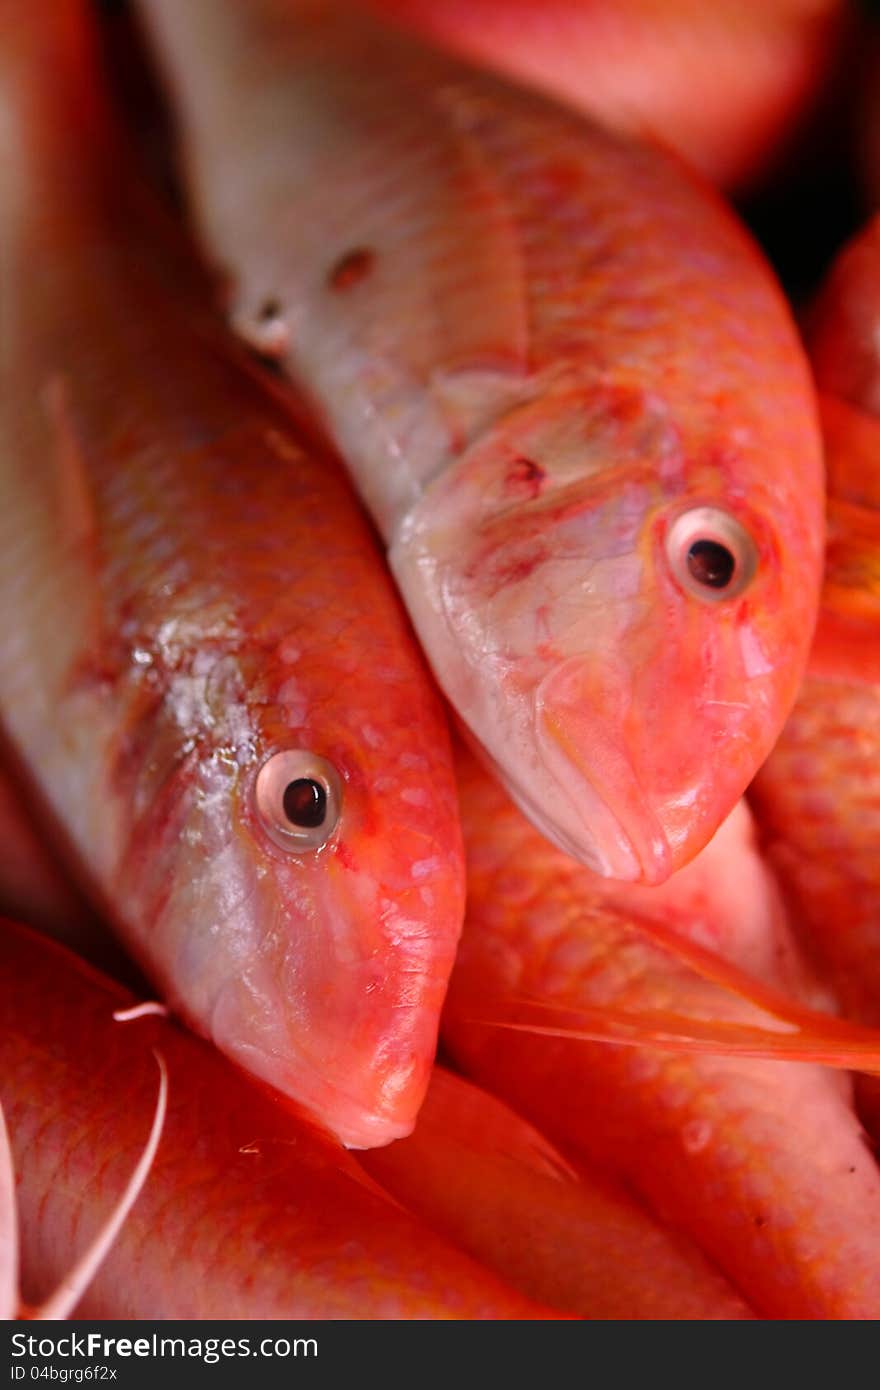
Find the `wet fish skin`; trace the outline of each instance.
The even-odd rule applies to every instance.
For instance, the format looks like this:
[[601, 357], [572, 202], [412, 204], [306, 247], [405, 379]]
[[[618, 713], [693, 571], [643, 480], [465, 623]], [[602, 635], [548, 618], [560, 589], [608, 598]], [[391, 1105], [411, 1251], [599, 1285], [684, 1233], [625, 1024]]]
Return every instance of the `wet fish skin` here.
[[594, 1170], [573, 1167], [538, 1131], [483, 1089], [438, 1066], [414, 1131], [407, 1139], [358, 1157], [363, 1166], [410, 1210], [535, 1299], [588, 1318], [602, 1320], [741, 1320], [752, 1316], [747, 1307], [697, 1250], [667, 1231], [622, 1190]]
[[[794, 699], [816, 612], [822, 539], [821, 462], [812, 388], [787, 306], [752, 244], [720, 202], [669, 156], [417, 45], [345, 5], [258, 0], [246, 6], [140, 0], [180, 115], [192, 203], [207, 253], [231, 280], [233, 323], [249, 341], [283, 361], [335, 439], [389, 546], [390, 562], [434, 672], [472, 736], [528, 815], [556, 842], [608, 877], [659, 883], [706, 844], [765, 758]], [[742, 590], [708, 603], [671, 563], [680, 520], [706, 506], [735, 519]]]
[[4, 1024], [0, 1037], [3, 1096], [18, 1176], [23, 1295], [33, 1305], [59, 1282], [118, 1198], [142, 1146], [155, 1098], [155, 1047], [169, 1070], [169, 1109], [154, 1167], [109, 1256], [76, 1311], [83, 1318], [304, 1319], [547, 1319], [555, 1315], [519, 1295], [383, 1197], [347, 1153], [301, 1116], [269, 1097], [209, 1047], [169, 1021], [152, 1018], [116, 1023], [111, 1013], [132, 998], [58, 946], [4, 920], [0, 929], [0, 998]]
[[[820, 617], [803, 688], [781, 737], [750, 793], [769, 852], [780, 873], [803, 941], [853, 1017], [872, 1023], [880, 1022], [880, 868], [877, 853], [880, 821], [880, 215], [875, 215], [836, 259], [809, 317], [809, 346], [819, 386], [829, 479], [827, 558]], [[865, 1115], [876, 1133], [880, 1109], [876, 1080], [861, 1077], [859, 1087]]]
[[[672, 1228], [688, 1233], [763, 1318], [875, 1319], [880, 1311], [880, 1174], [853, 1109], [849, 1077], [812, 1064], [725, 1055], [723, 1043], [706, 1055], [582, 1040], [565, 1032], [578, 1027], [578, 1009], [625, 1010], [635, 1024], [672, 1014], [717, 1025], [762, 1018], [755, 1005], [701, 976], [652, 939], [648, 889], [613, 890], [544, 842], [472, 762], [462, 768], [461, 792], [469, 866], [469, 915], [444, 1016], [443, 1037], [450, 1054], [466, 1075], [512, 1105], [570, 1153], [581, 1153], [623, 1178]], [[794, 997], [819, 1002], [781, 914], [769, 871], [761, 865], [748, 818], [668, 883], [654, 919], [672, 925], [686, 942], [709, 945], [717, 954]], [[702, 890], [716, 880], [738, 883], [738, 898], [713, 912]], [[561, 1036], [545, 1036], [498, 1027], [495, 1020], [560, 1027]]]
[[[47, 13], [18, 11], [0, 59], [3, 245], [0, 254], [0, 611], [0, 717], [10, 741], [69, 840], [84, 879], [173, 1009], [247, 1068], [298, 1099], [350, 1145], [382, 1143], [410, 1129], [430, 1073], [439, 1014], [463, 914], [463, 866], [445, 717], [371, 533], [335, 460], [300, 431], [285, 401], [253, 370], [206, 308], [210, 293], [186, 247], [122, 170], [130, 155], [116, 144], [96, 73], [84, 6], [66, 2]], [[281, 782], [271, 808], [282, 837], [272, 839], [258, 805], [257, 781], [270, 759], [298, 751], [335, 768], [339, 822], [320, 849], [286, 848]]]

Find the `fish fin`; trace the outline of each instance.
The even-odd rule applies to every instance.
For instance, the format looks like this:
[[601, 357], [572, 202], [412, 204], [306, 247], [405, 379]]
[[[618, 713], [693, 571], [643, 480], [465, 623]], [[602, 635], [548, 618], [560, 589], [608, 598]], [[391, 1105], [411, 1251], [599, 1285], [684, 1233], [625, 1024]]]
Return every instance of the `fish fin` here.
[[446, 1144], [454, 1137], [463, 1147], [478, 1152], [484, 1157], [498, 1159], [557, 1181], [578, 1181], [578, 1171], [546, 1137], [510, 1105], [468, 1079], [438, 1064], [434, 1069], [425, 1102], [419, 1114], [416, 1134], [423, 1142], [439, 1135]]
[[31, 1320], [58, 1320], [67, 1318], [74, 1309], [114, 1243], [151, 1170], [160, 1141], [167, 1109], [168, 1080], [166, 1064], [160, 1053], [154, 1050], [160, 1076], [157, 1100], [151, 1130], [140, 1158], [122, 1194], [112, 1212], [89, 1246], [52, 1296], [28, 1315]]
[[[651, 1010], [638, 1013], [606, 1006], [583, 1006], [576, 1008], [559, 1007], [560, 1023], [526, 1022], [518, 1015], [516, 1019], [484, 1018], [475, 1021], [487, 1025], [544, 1036], [643, 1047], [651, 1047], [682, 1053], [696, 1053], [803, 1062], [880, 1074], [880, 1032], [816, 1013], [812, 1026], [791, 1026], [791, 1031], [777, 1031], [768, 1027], [721, 1020], [704, 1020], [678, 1015], [670, 1010]], [[556, 1006], [542, 1002], [527, 1001], [545, 1017], [548, 1011], [557, 1012]]]
[[852, 1040], [855, 1031], [867, 1041], [875, 1039], [880, 1043], [880, 1033], [801, 1004], [781, 990], [761, 980], [727, 960], [709, 948], [695, 942], [661, 922], [640, 917], [634, 924], [638, 931], [650, 938], [652, 942], [687, 966], [701, 978], [722, 988], [776, 1018], [797, 1027], [803, 1027], [808, 1031], [820, 1025], [825, 1037], [838, 1036], [843, 1040]]
[[0, 1106], [0, 1319], [8, 1321], [14, 1318], [18, 1304], [18, 1236], [14, 1174], [10, 1143], [2, 1108]]

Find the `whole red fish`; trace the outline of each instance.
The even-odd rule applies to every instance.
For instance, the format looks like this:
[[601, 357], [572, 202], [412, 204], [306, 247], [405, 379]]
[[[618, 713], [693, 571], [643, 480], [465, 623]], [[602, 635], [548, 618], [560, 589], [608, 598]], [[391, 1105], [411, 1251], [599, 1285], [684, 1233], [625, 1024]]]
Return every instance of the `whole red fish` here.
[[838, 0], [698, 0], [517, 0], [365, 0], [372, 8], [491, 68], [507, 72], [582, 109], [631, 128], [651, 131], [669, 142], [709, 179], [726, 187], [753, 182], [779, 154], [827, 77], [846, 27], [847, 7]]
[[155, 1102], [156, 1070], [152, 1049], [159, 1049], [168, 1073], [168, 1112], [153, 1168], [109, 1255], [77, 1308], [81, 1318], [533, 1319], [552, 1317], [387, 1200], [344, 1151], [248, 1082], [210, 1048], [169, 1022], [154, 1018], [118, 1023], [112, 1013], [126, 1000], [125, 993], [57, 947], [5, 921], [0, 930], [0, 1076], [18, 1180], [22, 1293], [33, 1304], [57, 1285], [114, 1206], [141, 1151]]
[[203, 307], [206, 290], [189, 255], [128, 179], [100, 90], [84, 3], [29, 9], [6, 5], [0, 66], [0, 217], [3, 227], [0, 279], [0, 720], [97, 894], [165, 998], [194, 1027], [251, 1071], [296, 1098], [347, 1144], [383, 1143], [410, 1130], [430, 1074], [439, 1012], [461, 924], [463, 881], [458, 820], [444, 717], [370, 533], [334, 461], [305, 438], [282, 401], [256, 377]]
[[822, 539], [820, 454], [811, 385], [786, 305], [755, 248], [728, 212], [671, 157], [425, 48], [344, 3], [140, 0], [181, 115], [193, 203], [208, 252], [229, 277], [234, 323], [253, 344], [283, 360], [336, 440], [388, 543], [390, 562], [437, 677], [462, 719], [528, 815], [555, 841], [605, 876], [659, 883], [707, 842], [769, 751], [796, 693], [816, 612]]
[[[470, 872], [468, 919], [446, 1009], [444, 1036], [456, 1059], [474, 1079], [508, 1101], [560, 1143], [616, 1170], [672, 1227], [689, 1234], [763, 1317], [875, 1319], [880, 1315], [880, 1174], [852, 1109], [847, 1076], [804, 1062], [785, 1062], [724, 1051], [723, 1038], [748, 1038], [763, 1018], [764, 1035], [793, 1055], [812, 1056], [806, 1035], [793, 1034], [762, 1011], [767, 989], [789, 994], [793, 1002], [818, 998], [792, 945], [746, 821], [712, 843], [701, 858], [671, 881], [659, 906], [647, 888], [609, 896], [606, 885], [547, 845], [479, 769], [469, 767], [460, 780]], [[725, 962], [750, 971], [761, 1010], [690, 965], [711, 944], [722, 972]], [[738, 884], [737, 897], [713, 912], [709, 886], [720, 877]], [[591, 1021], [585, 1036], [613, 1038], [610, 1021], [631, 1026], [617, 1046], [580, 1037], [582, 1015]], [[708, 1052], [683, 1052], [677, 1031], [709, 1037]]]

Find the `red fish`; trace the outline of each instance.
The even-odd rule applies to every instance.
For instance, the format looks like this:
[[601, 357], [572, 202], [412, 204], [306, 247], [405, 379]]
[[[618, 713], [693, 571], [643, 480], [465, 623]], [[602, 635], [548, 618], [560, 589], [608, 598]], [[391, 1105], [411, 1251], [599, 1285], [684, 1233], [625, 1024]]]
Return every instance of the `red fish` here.
[[154, 1047], [160, 1049], [168, 1072], [168, 1113], [153, 1168], [113, 1247], [77, 1309], [81, 1317], [156, 1319], [407, 1318], [527, 1319], [552, 1317], [387, 1201], [343, 1150], [255, 1088], [211, 1049], [168, 1022], [153, 1018], [122, 1024], [112, 1018], [126, 994], [55, 946], [5, 922], [0, 937], [0, 1075], [19, 1181], [23, 1294], [32, 1303], [57, 1284], [115, 1204], [140, 1154], [155, 1099]]
[[[690, 875], [704, 872], [699, 862], [670, 883], [663, 924], [608, 896], [606, 885], [541, 841], [494, 785], [472, 768], [460, 782], [469, 860], [469, 915], [445, 1016], [446, 1043], [470, 1076], [517, 1107], [558, 1142], [616, 1170], [674, 1227], [691, 1235], [763, 1317], [875, 1319], [880, 1315], [880, 1175], [852, 1109], [846, 1076], [812, 1065], [724, 1054], [723, 1037], [750, 1035], [761, 1021], [794, 1056], [805, 1041], [683, 962], [703, 940], [713, 940], [719, 957], [754, 974], [756, 990], [789, 991], [795, 1001], [814, 997], [787, 932], [767, 896], [769, 886], [745, 827], [705, 852], [716, 867], [730, 860], [729, 876], [739, 883], [737, 902], [714, 915]], [[581, 1040], [577, 1033], [581, 1014], [593, 1024], [616, 1016], [631, 1024], [627, 1046]], [[682, 893], [676, 925], [684, 958], [656, 943], [671, 918], [676, 881]], [[680, 1052], [675, 1029], [683, 1027], [713, 1038], [706, 1053]], [[506, 1022], [527, 1026], [527, 1032], [497, 1025]], [[831, 1032], [846, 1027], [829, 1018]], [[759, 936], [749, 924], [764, 923]]]
[[335, 439], [387, 541], [391, 565], [440, 685], [519, 803], [549, 837], [607, 877], [658, 883], [695, 854], [726, 816], [769, 751], [795, 696], [815, 617], [822, 543], [820, 447], [810, 380], [786, 305], [755, 248], [729, 213], [671, 157], [427, 49], [344, 4], [140, 0], [181, 114], [193, 202], [206, 248], [231, 279], [234, 323], [249, 340], [284, 362]]
[[[840, 255], [817, 302], [810, 323], [810, 346], [820, 392], [829, 476], [827, 563], [819, 623], [806, 679], [794, 710], [773, 753], [752, 790], [752, 800], [806, 944], [835, 987], [849, 1014], [866, 1021], [880, 1023], [880, 614], [880, 219], [878, 215]], [[875, 1084], [872, 1108], [880, 1114]]]
[[70, 842], [84, 876], [163, 995], [193, 1027], [266, 1081], [295, 1097], [347, 1144], [380, 1144], [410, 1130], [428, 1080], [441, 1005], [461, 923], [464, 875], [445, 718], [366, 523], [333, 459], [306, 439], [286, 405], [251, 369], [202, 305], [207, 292], [187, 251], [129, 181], [100, 89], [84, 4], [65, 2], [24, 12], [8, 3], [0, 63], [2, 386], [0, 422], [0, 718], [11, 743]]
[[360, 1157], [361, 1164], [414, 1212], [511, 1283], [540, 1302], [594, 1319], [741, 1319], [751, 1316], [746, 1306], [696, 1250], [661, 1227], [624, 1192], [594, 1172], [576, 1171], [544, 1137], [489, 1093], [437, 1067], [413, 1136]]

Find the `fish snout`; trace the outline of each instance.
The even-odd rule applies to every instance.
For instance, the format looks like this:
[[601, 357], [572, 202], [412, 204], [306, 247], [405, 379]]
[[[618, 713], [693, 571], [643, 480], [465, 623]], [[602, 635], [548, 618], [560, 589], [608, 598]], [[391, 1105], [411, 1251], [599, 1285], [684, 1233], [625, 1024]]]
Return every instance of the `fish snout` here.
[[[542, 765], [536, 782], [552, 818], [531, 800], [527, 812], [555, 842], [602, 877], [630, 882], [662, 884], [679, 865], [676, 840], [664, 815], [664, 804], [655, 797], [650, 766], [640, 762], [630, 737], [627, 697], [595, 663], [576, 659], [563, 663], [543, 681], [536, 698], [537, 743]], [[650, 737], [662, 744], [662, 729], [654, 728]]]
[[436, 1048], [439, 1019], [464, 912], [458, 891], [453, 902], [442, 900], [441, 886], [425, 874], [422, 889], [386, 897], [372, 877], [336, 864], [324, 867], [307, 895], [299, 885], [250, 959], [224, 986], [212, 1014], [212, 1037], [216, 1044], [251, 1072], [295, 1102], [347, 1147], [367, 1148], [386, 1144], [411, 1132], [427, 1086]]

